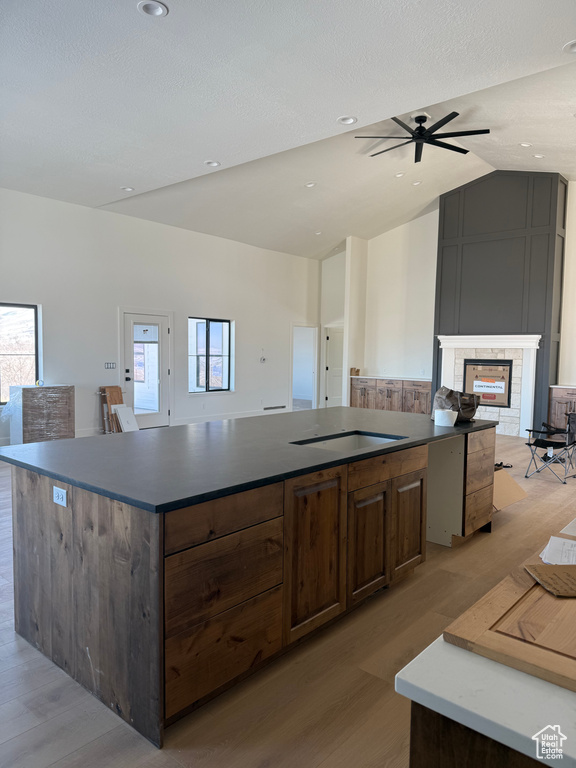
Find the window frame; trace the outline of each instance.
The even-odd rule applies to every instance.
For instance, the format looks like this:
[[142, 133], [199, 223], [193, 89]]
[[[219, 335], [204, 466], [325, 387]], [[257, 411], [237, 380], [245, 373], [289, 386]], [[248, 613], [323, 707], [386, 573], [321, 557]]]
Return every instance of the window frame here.
[[[206, 326], [205, 339], [205, 355], [196, 355], [196, 366], [198, 366], [199, 358], [203, 356], [206, 358], [205, 385], [205, 389], [193, 391], [189, 390], [190, 382], [190, 378], [188, 381], [188, 395], [202, 395], [217, 392], [227, 392], [232, 391], [232, 337], [233, 321], [228, 319], [218, 318], [212, 318], [197, 316], [188, 316], [188, 345], [190, 342], [190, 320], [205, 322]], [[210, 323], [219, 323], [227, 326], [228, 330], [228, 355], [210, 355]], [[218, 357], [227, 358], [227, 377], [228, 387], [211, 388], [209, 384], [209, 363], [210, 357]], [[190, 361], [187, 368], [190, 373]], [[190, 353], [187, 358], [191, 358]], [[197, 333], [197, 324], [195, 327]]]
[[[35, 369], [35, 382], [40, 379], [39, 341], [39, 307], [35, 304], [29, 304], [0, 301], [0, 307], [12, 307], [20, 309], [32, 309], [34, 312], [34, 347]], [[0, 400], [0, 408], [10, 402]]]

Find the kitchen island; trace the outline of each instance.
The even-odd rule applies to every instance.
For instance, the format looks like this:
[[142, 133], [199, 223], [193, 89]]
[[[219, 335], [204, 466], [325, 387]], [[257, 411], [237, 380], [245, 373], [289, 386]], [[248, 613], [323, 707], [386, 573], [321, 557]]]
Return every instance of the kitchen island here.
[[[452, 428], [436, 427], [428, 416], [344, 408], [332, 408], [2, 448], [0, 458], [13, 464], [13, 494], [16, 630], [159, 747], [164, 727], [272, 659], [301, 638], [346, 612], [376, 590], [395, 584], [425, 559], [426, 513], [434, 518], [449, 484], [464, 513], [458, 532], [464, 538], [469, 526], [486, 526], [494, 459], [494, 422], [476, 421]], [[441, 475], [445, 463], [450, 474], [429, 484], [434, 489], [427, 503], [428, 475]]]

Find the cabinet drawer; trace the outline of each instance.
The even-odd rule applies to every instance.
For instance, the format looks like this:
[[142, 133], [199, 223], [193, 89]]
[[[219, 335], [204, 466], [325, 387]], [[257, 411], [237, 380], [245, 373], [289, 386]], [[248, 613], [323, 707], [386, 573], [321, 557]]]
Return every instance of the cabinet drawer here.
[[466, 494], [474, 493], [482, 488], [493, 484], [494, 468], [494, 448], [474, 452], [468, 455], [467, 460], [466, 483]]
[[426, 468], [428, 461], [428, 445], [413, 448], [395, 452], [348, 464], [348, 491], [354, 491], [360, 488], [369, 486], [414, 471]]
[[576, 395], [576, 389], [574, 388], [555, 387], [550, 389], [550, 395], [551, 399], [564, 399], [562, 398], [573, 399]]
[[402, 383], [404, 389], [414, 389], [421, 392], [431, 392], [431, 381], [408, 381], [404, 380]]
[[360, 388], [364, 388], [375, 389], [376, 387], [376, 379], [360, 378], [351, 378], [352, 383], [352, 387], [356, 389]]
[[402, 389], [402, 380], [388, 379], [389, 380], [378, 379], [376, 383], [377, 383], [377, 387], [389, 388], [393, 388]]
[[256, 666], [262, 661], [280, 650], [282, 630], [282, 586], [277, 587], [228, 610], [209, 620], [166, 640], [165, 655], [165, 700], [166, 718], [170, 718], [218, 688]]
[[283, 515], [283, 483], [277, 483], [195, 505], [172, 511], [165, 515], [165, 554], [172, 554], [192, 546], [215, 539], [253, 525]]
[[282, 582], [283, 554], [283, 518], [278, 518], [171, 556], [165, 559], [165, 627], [166, 637], [172, 636], [192, 626], [277, 585]]
[[493, 486], [492, 484], [474, 493], [469, 494], [465, 498], [464, 527], [463, 534], [465, 537], [477, 530], [491, 521], [493, 510]]
[[494, 427], [489, 429], [467, 434], [467, 453], [469, 454], [477, 451], [489, 449], [494, 451], [495, 447], [495, 439], [496, 435]]

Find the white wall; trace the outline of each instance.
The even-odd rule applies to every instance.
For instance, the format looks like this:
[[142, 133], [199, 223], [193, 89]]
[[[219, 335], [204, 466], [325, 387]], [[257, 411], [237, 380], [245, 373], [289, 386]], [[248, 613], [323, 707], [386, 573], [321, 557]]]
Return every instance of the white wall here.
[[314, 380], [317, 368], [317, 364], [315, 358], [317, 329], [313, 327], [304, 327], [294, 326], [293, 331], [293, 374], [292, 395], [294, 399], [314, 400]]
[[559, 372], [558, 383], [567, 386], [576, 386], [576, 251], [576, 182], [569, 182], [568, 187], [565, 253], [563, 297], [561, 341], [559, 359]]
[[363, 374], [407, 379], [414, 378], [432, 378], [435, 288], [438, 234], [438, 211], [436, 210], [369, 241], [367, 251], [365, 348]]
[[321, 262], [321, 323], [323, 327], [330, 326], [342, 326], [344, 322], [344, 308], [346, 273], [346, 252], [344, 251]]
[[[120, 362], [119, 308], [174, 311], [175, 322], [172, 330], [175, 353], [172, 363], [175, 391], [171, 424], [261, 412], [264, 406], [288, 405], [291, 380], [290, 355], [291, 323], [315, 324], [319, 321], [320, 265], [315, 261], [270, 251], [219, 238], [112, 213], [0, 189], [0, 301], [42, 305], [44, 358], [43, 378], [46, 384], [68, 383], [76, 386], [76, 435], [95, 434], [99, 428], [98, 386], [121, 383], [120, 369], [105, 371], [104, 362]], [[188, 395], [187, 391], [187, 316], [223, 317], [236, 321], [236, 392]], [[6, 442], [8, 424], [0, 422], [0, 442]], [[267, 363], [258, 362], [263, 355]]]

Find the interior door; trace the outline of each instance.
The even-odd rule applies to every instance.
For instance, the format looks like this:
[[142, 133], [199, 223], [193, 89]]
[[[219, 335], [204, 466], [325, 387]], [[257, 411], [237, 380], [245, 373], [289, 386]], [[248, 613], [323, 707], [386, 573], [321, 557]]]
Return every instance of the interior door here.
[[326, 407], [337, 406], [342, 406], [343, 372], [343, 344], [344, 332], [343, 328], [327, 328], [325, 337], [326, 351], [326, 358], [325, 385], [326, 399], [325, 403]]
[[169, 326], [168, 317], [164, 315], [149, 315], [124, 313], [124, 369], [123, 380], [124, 402], [132, 407], [140, 428], [169, 426]]

